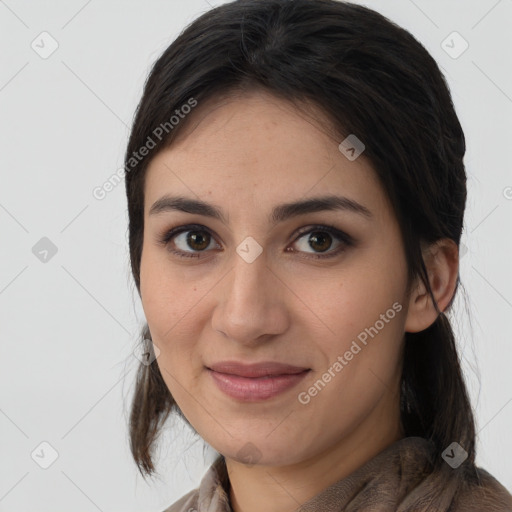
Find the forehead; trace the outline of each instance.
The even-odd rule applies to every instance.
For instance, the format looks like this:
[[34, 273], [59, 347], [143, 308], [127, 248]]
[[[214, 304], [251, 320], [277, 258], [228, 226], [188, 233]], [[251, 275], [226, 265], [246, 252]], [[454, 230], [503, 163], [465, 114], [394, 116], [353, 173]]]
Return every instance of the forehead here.
[[145, 183], [145, 204], [146, 214], [154, 201], [167, 192], [199, 197], [205, 200], [214, 200], [228, 208], [251, 203], [255, 209], [258, 205], [268, 207], [275, 203], [315, 195], [338, 192], [364, 203], [378, 203], [384, 200], [382, 191], [370, 162], [362, 155], [351, 162], [339, 149], [340, 140], [336, 137], [330, 123], [320, 111], [308, 106], [309, 115], [288, 102], [264, 92], [254, 93], [211, 101], [197, 106], [171, 145], [158, 153], [148, 165]]

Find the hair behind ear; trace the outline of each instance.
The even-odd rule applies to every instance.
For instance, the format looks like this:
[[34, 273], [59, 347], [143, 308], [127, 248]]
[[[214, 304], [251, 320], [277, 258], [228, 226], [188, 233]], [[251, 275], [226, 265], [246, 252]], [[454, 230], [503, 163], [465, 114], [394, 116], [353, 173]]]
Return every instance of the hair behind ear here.
[[[454, 441], [460, 444], [468, 454], [468, 467], [473, 466], [475, 459], [475, 425], [470, 402], [467, 392], [456, 347], [454, 334], [448, 319], [444, 313], [440, 313], [435, 322], [422, 332], [405, 334], [404, 360], [402, 376], [401, 409], [402, 423], [406, 436], [420, 436], [433, 440], [436, 446], [446, 448]], [[436, 469], [444, 463], [440, 452], [435, 461]]]
[[150, 476], [155, 470], [152, 460], [156, 440], [164, 423], [176, 404], [163, 379], [154, 354], [154, 350], [148, 324], [146, 323], [142, 330], [140, 343], [146, 344], [146, 348], [154, 358], [150, 365], [139, 364], [136, 377], [135, 390], [132, 400], [129, 424], [130, 450], [140, 472], [143, 477]]

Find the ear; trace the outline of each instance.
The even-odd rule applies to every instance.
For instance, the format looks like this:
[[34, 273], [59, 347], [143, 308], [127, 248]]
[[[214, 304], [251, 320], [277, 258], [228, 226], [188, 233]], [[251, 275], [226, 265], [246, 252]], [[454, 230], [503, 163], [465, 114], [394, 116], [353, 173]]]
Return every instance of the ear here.
[[[437, 303], [439, 310], [443, 312], [451, 302], [455, 291], [458, 274], [459, 262], [458, 247], [453, 240], [446, 238], [437, 241], [432, 244], [423, 247], [422, 251], [424, 263], [427, 270], [430, 286]], [[405, 332], [421, 332], [434, 323], [438, 316], [431, 297], [422, 281], [419, 277], [414, 285], [409, 300], [409, 305], [405, 325]]]

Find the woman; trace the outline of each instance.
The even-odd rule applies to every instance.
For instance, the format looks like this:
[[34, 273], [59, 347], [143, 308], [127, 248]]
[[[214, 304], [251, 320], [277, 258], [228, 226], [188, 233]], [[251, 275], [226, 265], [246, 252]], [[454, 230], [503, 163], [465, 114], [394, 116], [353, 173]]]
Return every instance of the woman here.
[[132, 453], [143, 475], [151, 475], [154, 443], [169, 413], [175, 411], [220, 454], [198, 486], [170, 507], [166, 512], [203, 511], [469, 511], [511, 511], [512, 495], [486, 471], [475, 466], [475, 426], [450, 324], [446, 316], [459, 285], [458, 254], [466, 197], [465, 140], [444, 78], [429, 53], [407, 32], [369, 8], [331, 0], [238, 0], [209, 11], [191, 24], [158, 59], [149, 76], [133, 124], [125, 159], [131, 267], [147, 320], [143, 336], [150, 359], [140, 366], [132, 407], [130, 429]]

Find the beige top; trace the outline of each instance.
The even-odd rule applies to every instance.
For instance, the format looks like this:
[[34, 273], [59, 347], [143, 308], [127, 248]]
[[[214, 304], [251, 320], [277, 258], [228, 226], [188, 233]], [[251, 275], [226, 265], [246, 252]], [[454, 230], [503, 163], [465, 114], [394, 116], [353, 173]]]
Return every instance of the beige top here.
[[[477, 512], [512, 512], [512, 495], [493, 477], [483, 469], [476, 467], [470, 472], [463, 462], [456, 470], [446, 462], [436, 474], [431, 472], [431, 462], [436, 454], [432, 443], [421, 437], [406, 437], [392, 444], [347, 477], [330, 486], [296, 509], [301, 512]], [[219, 456], [205, 474], [198, 488], [189, 492], [163, 512], [232, 512], [229, 495], [229, 481], [224, 457]]]

